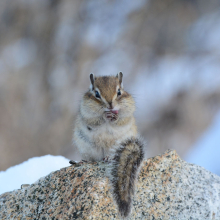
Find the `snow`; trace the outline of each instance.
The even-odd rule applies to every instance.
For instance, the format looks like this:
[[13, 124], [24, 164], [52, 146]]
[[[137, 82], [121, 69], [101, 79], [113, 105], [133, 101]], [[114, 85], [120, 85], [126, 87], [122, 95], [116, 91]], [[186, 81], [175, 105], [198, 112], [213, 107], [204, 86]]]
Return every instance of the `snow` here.
[[220, 152], [220, 111], [215, 118], [212, 124], [208, 129], [202, 136], [195, 145], [189, 151], [185, 158], [186, 161], [192, 163], [199, 165], [212, 172], [218, 175], [220, 175], [220, 158], [219, 160]]
[[5, 171], [1, 171], [0, 174], [0, 194], [16, 189], [20, 189], [22, 184], [31, 184], [35, 182], [40, 178], [47, 175], [53, 171], [55, 171], [61, 169], [61, 168], [69, 166], [69, 159], [66, 158], [62, 156], [58, 156], [46, 155], [45, 156], [39, 157], [30, 158], [30, 159], [22, 163], [15, 166], [9, 168]]

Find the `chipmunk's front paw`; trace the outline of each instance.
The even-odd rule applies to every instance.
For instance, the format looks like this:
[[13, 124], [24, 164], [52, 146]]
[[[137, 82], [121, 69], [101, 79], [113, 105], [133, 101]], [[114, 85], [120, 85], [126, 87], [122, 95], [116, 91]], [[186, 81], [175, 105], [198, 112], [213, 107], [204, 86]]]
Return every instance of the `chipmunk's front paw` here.
[[110, 163], [112, 159], [111, 160], [110, 156], [107, 156], [103, 158], [103, 162], [108, 163]]
[[118, 118], [118, 114], [116, 114], [110, 111], [106, 111], [104, 114], [104, 116], [105, 120], [112, 121], [116, 121]]

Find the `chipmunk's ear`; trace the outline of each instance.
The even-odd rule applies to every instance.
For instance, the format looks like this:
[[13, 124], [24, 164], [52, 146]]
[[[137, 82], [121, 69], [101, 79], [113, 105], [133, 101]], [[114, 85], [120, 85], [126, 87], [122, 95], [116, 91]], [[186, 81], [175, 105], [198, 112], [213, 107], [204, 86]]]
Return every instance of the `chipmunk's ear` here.
[[119, 79], [119, 83], [121, 87], [123, 87], [122, 78], [123, 78], [123, 74], [124, 73], [120, 72], [115, 76]]
[[95, 77], [93, 73], [91, 73], [90, 76], [90, 83], [91, 81], [90, 89], [93, 90], [94, 90], [94, 85]]

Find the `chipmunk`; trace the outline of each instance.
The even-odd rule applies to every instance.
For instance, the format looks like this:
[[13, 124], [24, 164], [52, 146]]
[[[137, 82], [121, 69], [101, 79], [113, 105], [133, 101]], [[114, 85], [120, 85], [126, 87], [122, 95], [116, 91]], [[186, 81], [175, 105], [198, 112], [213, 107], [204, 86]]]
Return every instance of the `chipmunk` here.
[[139, 137], [138, 137], [136, 124], [133, 114], [135, 110], [135, 102], [131, 95], [123, 89], [123, 85], [122, 81], [123, 75], [121, 72], [115, 76], [105, 76], [95, 77], [94, 74], [90, 74], [90, 88], [84, 95], [81, 101], [80, 108], [75, 126], [73, 138], [74, 142], [82, 156], [82, 159], [88, 161], [100, 161], [107, 157], [112, 155], [112, 151], [114, 152], [110, 164], [111, 168], [110, 175], [110, 181], [112, 185], [113, 195], [115, 201], [118, 207], [119, 213], [122, 217], [126, 217], [130, 214], [132, 197], [134, 193], [134, 183], [137, 175], [138, 169], [144, 157], [143, 148], [143, 144]]

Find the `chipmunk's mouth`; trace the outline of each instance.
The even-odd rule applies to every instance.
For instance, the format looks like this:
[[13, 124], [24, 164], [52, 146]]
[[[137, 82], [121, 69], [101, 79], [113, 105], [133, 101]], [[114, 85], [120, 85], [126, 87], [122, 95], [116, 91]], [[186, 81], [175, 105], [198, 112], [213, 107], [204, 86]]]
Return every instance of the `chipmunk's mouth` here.
[[110, 110], [110, 112], [112, 112], [114, 114], [118, 114], [119, 110]]
[[107, 108], [106, 110], [105, 108], [105, 112], [109, 112], [110, 114], [110, 112], [114, 114], [118, 114], [119, 113], [119, 109], [111, 109]]

